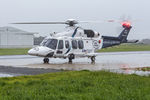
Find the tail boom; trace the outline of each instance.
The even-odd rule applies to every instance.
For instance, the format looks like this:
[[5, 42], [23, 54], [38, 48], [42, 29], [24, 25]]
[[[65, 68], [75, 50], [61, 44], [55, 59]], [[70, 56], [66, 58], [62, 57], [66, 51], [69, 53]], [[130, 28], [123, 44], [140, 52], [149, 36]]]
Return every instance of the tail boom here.
[[125, 43], [129, 42], [127, 39], [129, 33], [132, 27], [132, 26], [127, 25], [127, 26], [124, 24], [122, 25], [124, 29], [123, 30], [118, 37], [106, 36], [102, 36], [103, 38], [103, 47], [101, 48], [105, 48], [117, 45], [120, 45], [121, 43]]

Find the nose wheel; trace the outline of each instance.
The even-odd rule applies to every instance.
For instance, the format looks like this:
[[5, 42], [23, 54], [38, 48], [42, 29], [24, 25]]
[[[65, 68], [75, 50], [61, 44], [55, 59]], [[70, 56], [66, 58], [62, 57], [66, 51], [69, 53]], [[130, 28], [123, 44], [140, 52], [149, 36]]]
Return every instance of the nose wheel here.
[[49, 63], [49, 58], [44, 58], [43, 61], [45, 63]]

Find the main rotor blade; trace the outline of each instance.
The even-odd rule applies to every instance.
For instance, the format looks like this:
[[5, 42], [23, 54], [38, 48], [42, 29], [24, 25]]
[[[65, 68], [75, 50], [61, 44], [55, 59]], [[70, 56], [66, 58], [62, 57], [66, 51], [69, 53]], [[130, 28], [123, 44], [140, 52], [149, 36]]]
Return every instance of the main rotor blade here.
[[103, 23], [105, 21], [79, 21], [79, 23]]
[[65, 22], [20, 22], [18, 23], [10, 23], [13, 24], [68, 24]]
[[79, 21], [79, 23], [102, 23], [111, 22], [115, 22], [115, 20], [99, 20], [97, 21]]

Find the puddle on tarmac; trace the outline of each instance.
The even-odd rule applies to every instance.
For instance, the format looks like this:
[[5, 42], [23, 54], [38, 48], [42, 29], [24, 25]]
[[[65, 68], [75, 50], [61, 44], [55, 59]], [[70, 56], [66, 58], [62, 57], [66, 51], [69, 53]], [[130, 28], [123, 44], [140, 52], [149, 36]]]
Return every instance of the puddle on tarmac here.
[[142, 71], [132, 70], [128, 70], [116, 69], [112, 70], [114, 69], [110, 70], [108, 70], [108, 71], [116, 73], [127, 74], [135, 74], [141, 76], [150, 76], [150, 71]]
[[18, 76], [14, 74], [1, 73], [0, 72], [0, 77], [9, 77]]

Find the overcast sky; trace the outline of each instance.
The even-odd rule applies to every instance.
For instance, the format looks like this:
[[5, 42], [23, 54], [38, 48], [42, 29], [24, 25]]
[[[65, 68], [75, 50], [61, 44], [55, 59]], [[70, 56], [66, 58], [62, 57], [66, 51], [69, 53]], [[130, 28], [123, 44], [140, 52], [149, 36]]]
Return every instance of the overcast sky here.
[[[51, 21], [64, 21], [71, 18], [83, 21], [93, 21], [115, 19], [119, 19], [120, 17], [125, 15], [126, 17], [130, 16], [131, 22], [133, 19], [133, 27], [131, 32], [129, 36], [130, 39], [135, 39], [150, 38], [150, 31], [149, 27], [150, 19], [150, 0], [0, 0], [0, 26], [11, 26], [16, 27], [22, 29], [26, 31], [35, 32], [39, 32], [41, 35], [45, 35], [49, 33], [54, 31], [59, 32], [64, 29], [65, 25], [17, 25], [7, 24], [9, 23], [18, 22], [22, 22]], [[100, 33], [104, 35], [108, 35], [117, 36], [119, 33], [118, 29], [119, 31], [120, 24], [118, 23], [102, 23], [96, 24], [98, 23], [93, 23], [91, 24], [83, 24], [79, 25], [85, 28], [90, 28], [100, 32]]]

